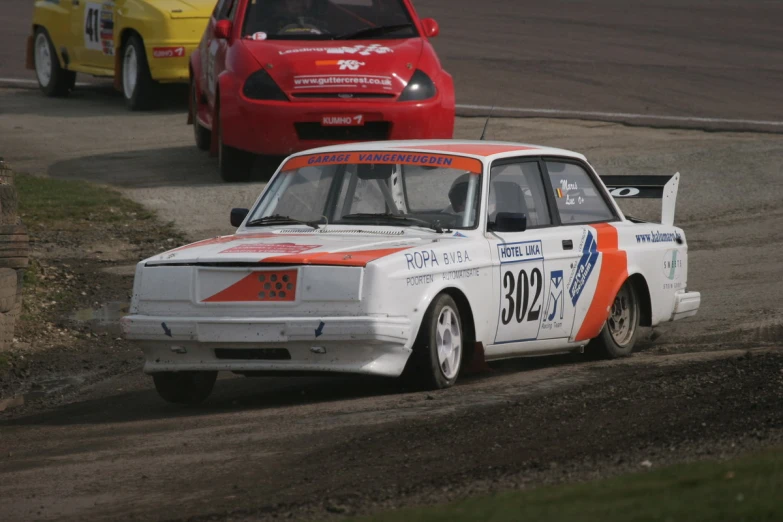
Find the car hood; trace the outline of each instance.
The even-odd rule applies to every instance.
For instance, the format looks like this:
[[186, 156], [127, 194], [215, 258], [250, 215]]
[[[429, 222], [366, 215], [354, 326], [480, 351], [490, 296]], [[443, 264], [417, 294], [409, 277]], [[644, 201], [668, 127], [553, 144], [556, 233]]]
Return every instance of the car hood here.
[[[146, 266], [165, 265], [199, 264], [259, 263], [364, 266], [371, 262], [412, 248], [430, 244], [434, 240], [448, 240], [452, 235], [423, 232], [419, 234], [406, 230], [381, 229], [374, 231], [368, 229], [352, 228], [308, 230], [300, 228], [220, 236], [186, 245], [149, 258], [144, 262]], [[453, 241], [465, 241], [455, 237]]]
[[243, 39], [246, 47], [285, 92], [295, 95], [301, 93], [380, 93], [397, 96], [405, 87], [416, 69], [424, 45], [420, 38], [409, 39], [316, 41], [264, 40]]

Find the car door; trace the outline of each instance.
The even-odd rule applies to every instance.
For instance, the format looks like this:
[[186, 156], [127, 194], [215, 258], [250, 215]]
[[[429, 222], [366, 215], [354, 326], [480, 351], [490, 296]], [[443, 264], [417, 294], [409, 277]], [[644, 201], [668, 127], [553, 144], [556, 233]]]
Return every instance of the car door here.
[[[555, 203], [544, 175], [543, 162], [538, 158], [524, 157], [494, 161], [490, 170], [487, 213], [488, 223], [488, 234], [493, 260], [498, 301], [497, 323], [494, 344], [520, 343], [541, 340], [563, 339], [565, 344], [571, 331], [574, 318], [574, 305], [567, 297], [567, 278], [579, 255], [576, 248], [586, 229], [580, 225], [560, 226], [554, 211]], [[497, 230], [497, 217], [499, 212], [524, 214], [527, 224], [524, 231], [504, 232]], [[520, 346], [516, 351], [524, 351], [524, 347]]]
[[[597, 177], [584, 162], [571, 158], [547, 157], [541, 162], [554, 198], [555, 217], [563, 231], [571, 230], [575, 232], [565, 235], [574, 241], [570, 266], [563, 265], [564, 288], [563, 293], [565, 305], [570, 308], [574, 316], [570, 337], [576, 340], [583, 340], [584, 333], [580, 334], [580, 329], [584, 324], [598, 286], [599, 266], [603, 263], [602, 259], [610, 245], [604, 245], [599, 251], [597, 226], [620, 219], [607, 199], [608, 195], [598, 189]], [[600, 322], [602, 312], [596, 309], [594, 319]]]
[[116, 11], [116, 2], [100, 2], [85, 0], [70, 0], [73, 7], [71, 22], [71, 35], [73, 44], [72, 53], [72, 60], [80, 66], [84, 66], [112, 70], [114, 62], [114, 23]]
[[[215, 38], [214, 33], [215, 26], [218, 21], [225, 20], [233, 21], [237, 7], [241, 0], [219, 0], [208, 23], [204, 41], [204, 48], [201, 53], [202, 69], [204, 76], [201, 80], [202, 90], [206, 96], [210, 109], [214, 108], [217, 89], [217, 77], [225, 68], [225, 59], [228, 48], [228, 42], [223, 39]], [[210, 110], [210, 115], [214, 111]]]

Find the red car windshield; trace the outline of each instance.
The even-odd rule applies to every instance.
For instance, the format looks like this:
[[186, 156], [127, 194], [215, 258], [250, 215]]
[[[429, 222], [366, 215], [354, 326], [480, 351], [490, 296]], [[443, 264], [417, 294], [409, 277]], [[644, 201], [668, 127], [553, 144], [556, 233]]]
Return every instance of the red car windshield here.
[[405, 6], [401, 0], [249, 0], [243, 28], [243, 36], [259, 39], [330, 40], [409, 38], [419, 35]]

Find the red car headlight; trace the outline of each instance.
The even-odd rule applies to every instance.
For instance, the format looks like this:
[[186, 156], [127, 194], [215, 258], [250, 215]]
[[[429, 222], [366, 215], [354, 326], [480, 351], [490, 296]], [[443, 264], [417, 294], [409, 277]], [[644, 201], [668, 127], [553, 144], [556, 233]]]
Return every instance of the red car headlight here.
[[417, 69], [412, 76], [410, 80], [398, 99], [397, 101], [419, 101], [431, 98], [435, 96], [437, 91], [433, 81], [422, 71]]
[[249, 99], [264, 100], [289, 101], [287, 97], [284, 93], [265, 70], [261, 69], [250, 75], [245, 82], [243, 88], [243, 95]]

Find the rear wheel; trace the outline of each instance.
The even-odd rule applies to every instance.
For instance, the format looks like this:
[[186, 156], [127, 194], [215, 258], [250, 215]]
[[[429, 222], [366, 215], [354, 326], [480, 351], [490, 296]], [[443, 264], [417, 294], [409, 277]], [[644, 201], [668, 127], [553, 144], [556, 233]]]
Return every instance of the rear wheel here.
[[198, 99], [198, 94], [194, 79], [191, 82], [191, 116], [193, 123], [194, 137], [197, 147], [201, 150], [209, 150], [211, 142], [211, 132], [200, 124], [198, 118], [198, 110], [199, 106]]
[[639, 332], [640, 314], [640, 305], [638, 295], [631, 281], [627, 279], [618, 292], [612, 305], [609, 317], [599, 335], [590, 342], [590, 350], [594, 355], [606, 358], [615, 358], [631, 356]]
[[35, 32], [33, 57], [36, 75], [40, 89], [47, 97], [59, 97], [67, 95], [75, 86], [76, 73], [63, 69], [60, 65], [55, 48], [46, 30], [38, 27]]
[[167, 402], [178, 404], [187, 404], [194, 405], [203, 402], [211, 393], [217, 377], [217, 371], [187, 371], [185, 372], [165, 372], [153, 374], [154, 384], [159, 395]]
[[463, 331], [462, 322], [456, 302], [447, 294], [440, 294], [432, 303], [424, 316], [418, 337], [413, 350], [406, 372], [414, 381], [417, 386], [426, 389], [441, 389], [453, 386], [456, 382], [462, 362], [463, 352]]
[[218, 135], [218, 161], [220, 174], [222, 179], [227, 182], [239, 182], [246, 181], [250, 178], [253, 159], [253, 154], [226, 145], [223, 141], [223, 126], [220, 120], [220, 112], [216, 111], [215, 121], [213, 123], [213, 130], [216, 126]]
[[134, 111], [148, 109], [155, 105], [158, 85], [152, 79], [143, 43], [140, 37], [134, 34], [129, 36], [122, 48], [122, 80], [123, 94], [128, 108]]

